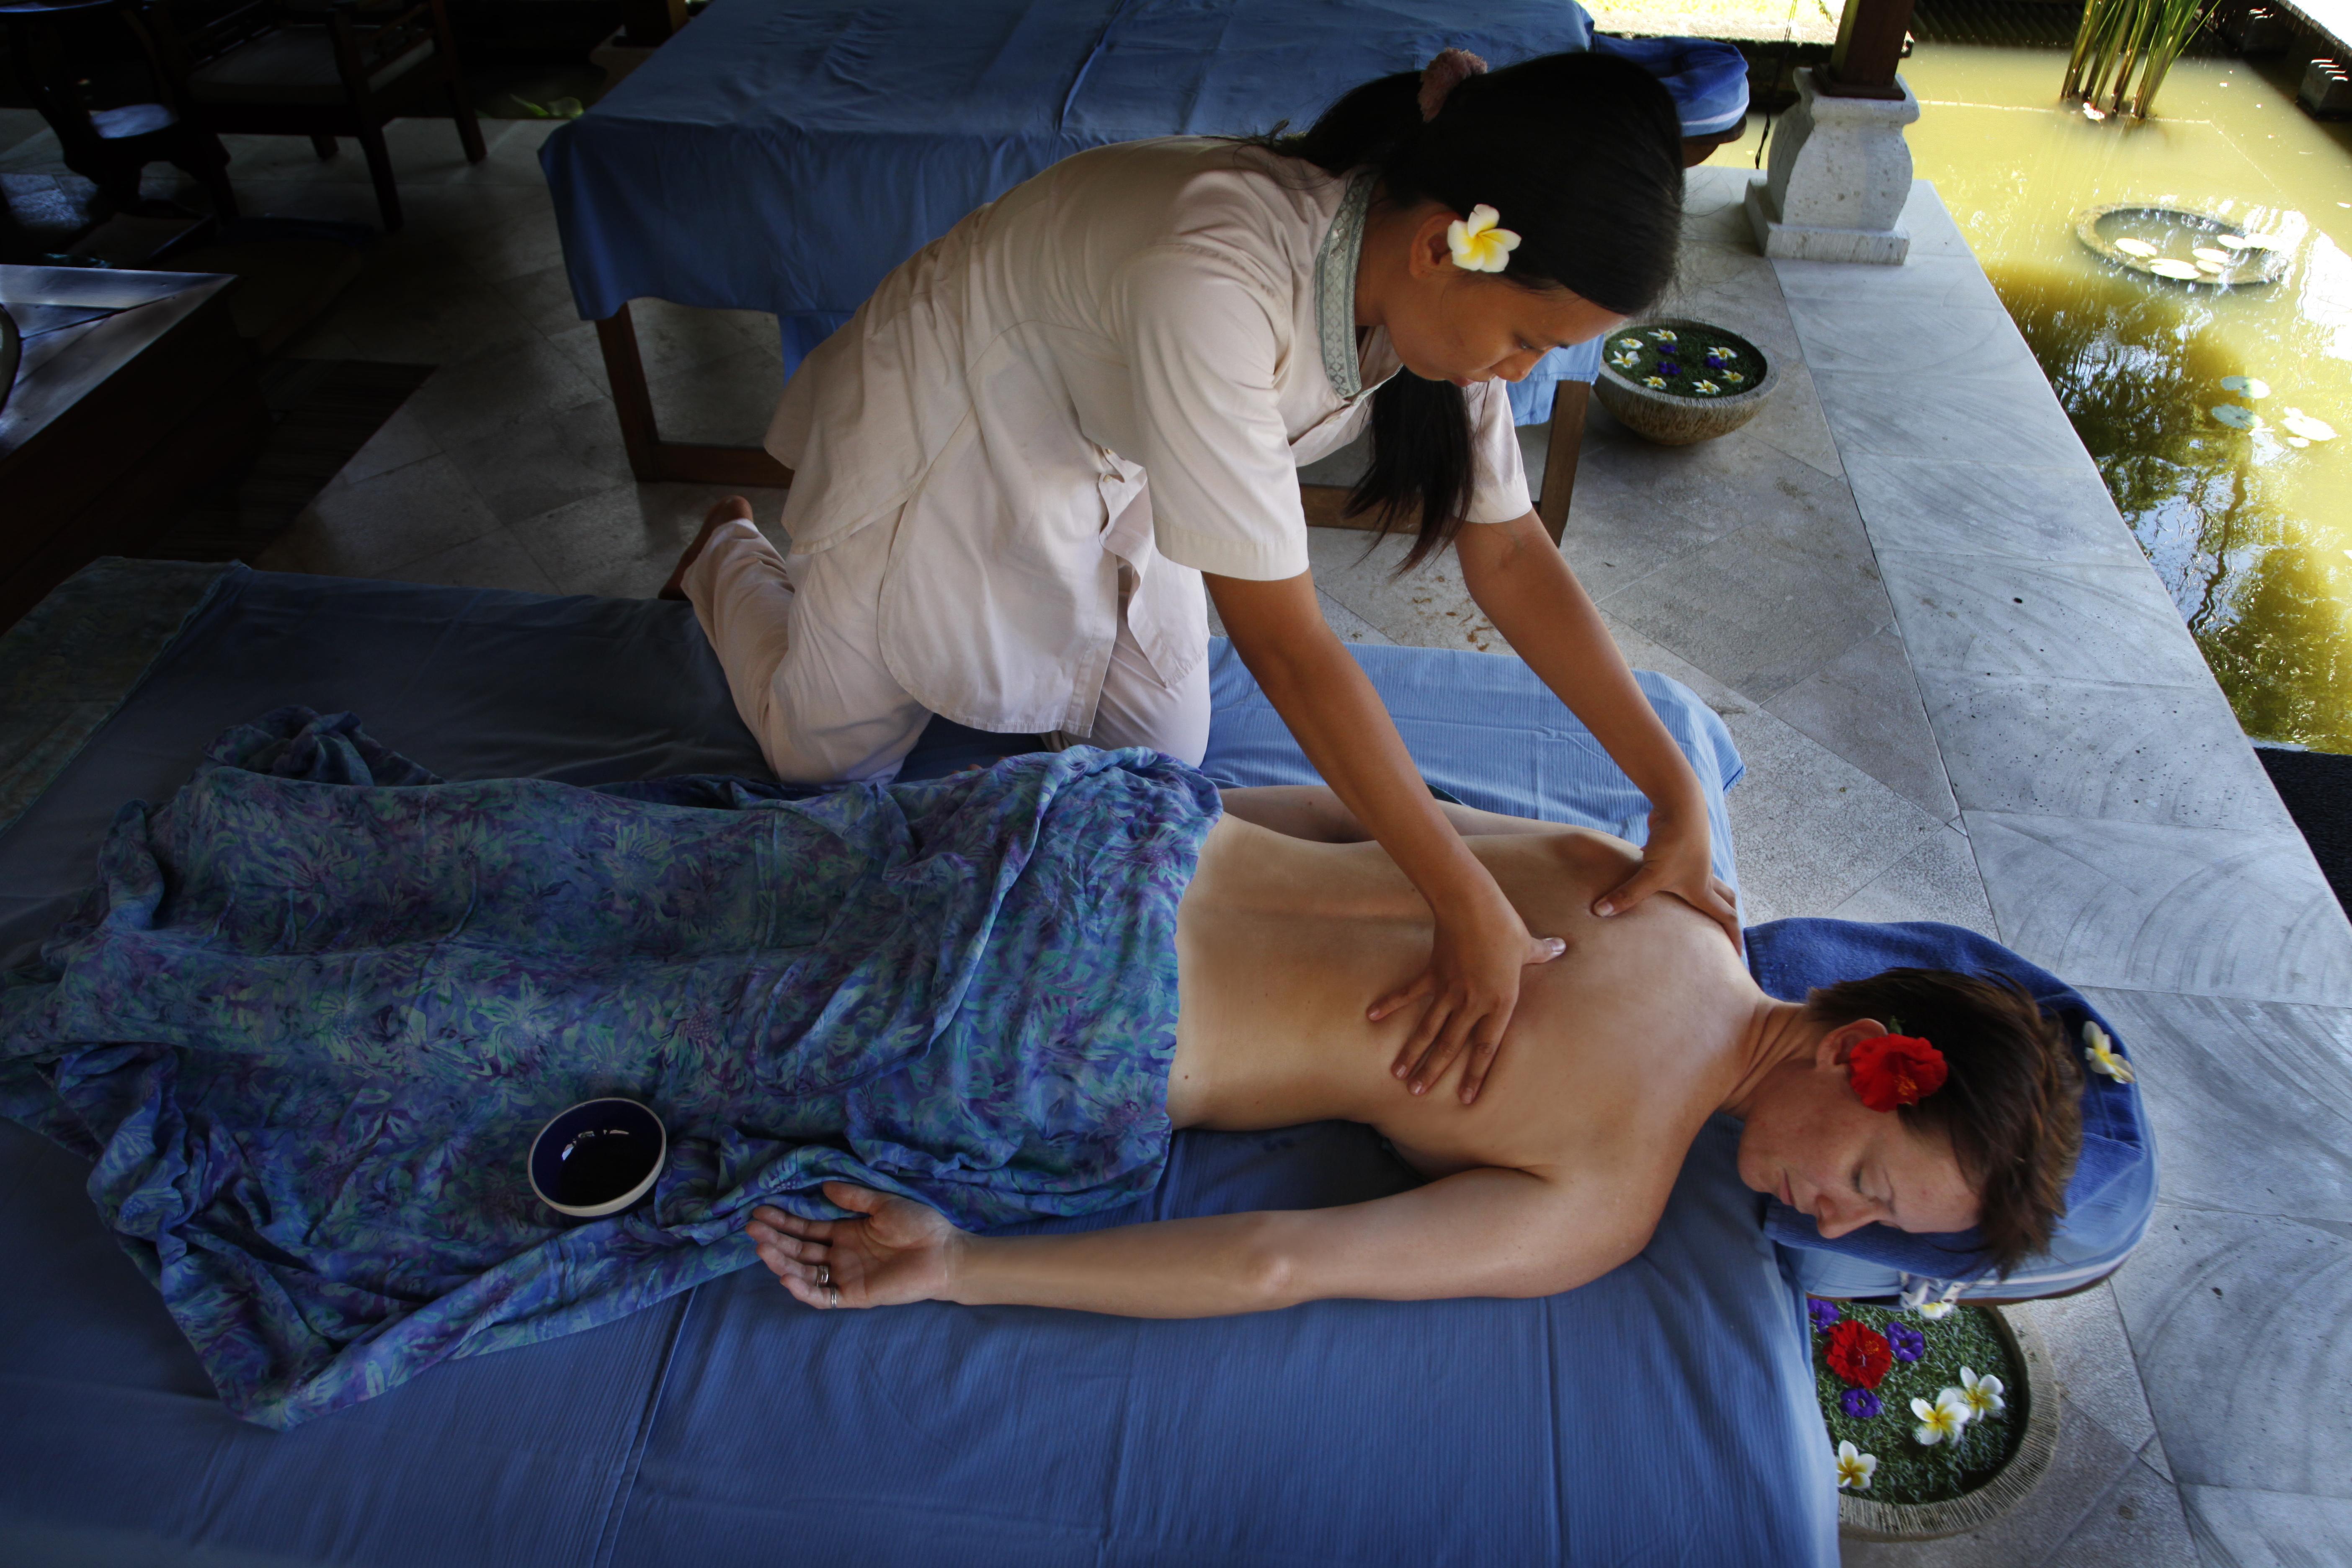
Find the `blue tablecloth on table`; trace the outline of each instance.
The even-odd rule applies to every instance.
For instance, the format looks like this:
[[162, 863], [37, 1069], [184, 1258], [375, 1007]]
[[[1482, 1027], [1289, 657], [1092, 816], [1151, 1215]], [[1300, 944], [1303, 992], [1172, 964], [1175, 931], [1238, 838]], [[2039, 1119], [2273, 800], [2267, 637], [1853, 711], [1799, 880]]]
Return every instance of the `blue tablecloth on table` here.
[[[799, 1309], [761, 1271], [740, 1272], [588, 1333], [450, 1363], [384, 1395], [280, 1435], [238, 1423], [223, 1409], [153, 1291], [96, 1222], [76, 1157], [0, 1122], [0, 1243], [12, 1282], [0, 1295], [0, 1561], [383, 1564], [695, 1564], [759, 1559], [866, 1564], [1480, 1563], [1833, 1564], [1836, 1515], [1800, 1297], [1731, 1163], [1737, 1129], [1718, 1119], [1695, 1146], [1656, 1238], [1637, 1261], [1570, 1295], [1530, 1301], [1329, 1302], [1249, 1319], [1156, 1323], [1022, 1309], [919, 1308], [830, 1316]], [[765, 775], [687, 607], [231, 572], [140, 689], [0, 841], [0, 951], [40, 933], [89, 874], [94, 846], [121, 801], [163, 797], [219, 730], [287, 702], [365, 713], [377, 734], [451, 778], [533, 774], [586, 783], [694, 772]], [[1564, 714], [1529, 738], [1471, 721], [1490, 702], [1518, 724], [1545, 701], [1517, 661], [1482, 655], [1364, 649], [1425, 770], [1472, 800], [1573, 816], [1572, 779], [1591, 776]], [[1269, 1134], [1181, 1134], [1160, 1190], [1104, 1221], [1353, 1200], [1412, 1180], [1365, 1129], [1326, 1123]], [[1712, 717], [1678, 688], [1663, 687], [1712, 784], [1738, 765]], [[1284, 775], [1254, 718], [1239, 716], [1229, 771]], [[943, 731], [924, 741], [929, 766], [1004, 743]]]
[[[721, 0], [577, 121], [557, 130], [542, 150], [575, 299], [583, 319], [603, 320], [636, 297], [708, 308], [764, 310], [779, 316], [785, 373], [851, 314], [889, 270], [977, 206], [1073, 153], [1110, 142], [1166, 134], [1244, 134], [1307, 122], [1348, 89], [1381, 75], [1420, 67], [1445, 46], [1467, 47], [1496, 66], [1591, 46], [1591, 18], [1571, 0], [1504, 0], [1470, 9], [1434, 0], [888, 0], [851, 7], [823, 0]], [[1746, 70], [1736, 51], [1698, 40], [1606, 41], [1603, 46], [1655, 69], [1685, 109], [1686, 134], [1713, 134], [1746, 111]], [[1521, 424], [1548, 418], [1554, 383], [1597, 374], [1598, 343], [1549, 353], [1513, 396]]]

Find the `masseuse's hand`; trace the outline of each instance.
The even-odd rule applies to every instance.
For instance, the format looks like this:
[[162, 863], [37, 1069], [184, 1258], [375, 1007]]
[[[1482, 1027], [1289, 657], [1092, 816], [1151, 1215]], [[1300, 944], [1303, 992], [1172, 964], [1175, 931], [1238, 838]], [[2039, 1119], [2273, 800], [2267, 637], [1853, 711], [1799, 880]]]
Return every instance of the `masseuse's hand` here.
[[1423, 1014], [1392, 1064], [1392, 1074], [1407, 1079], [1411, 1093], [1423, 1094], [1444, 1075], [1452, 1062], [1468, 1049], [1458, 1094], [1465, 1106], [1476, 1100], [1516, 1007], [1523, 968], [1553, 961], [1566, 951], [1562, 939], [1532, 937], [1510, 903], [1488, 877], [1460, 912], [1438, 914], [1430, 964], [1411, 984], [1376, 1002], [1367, 1016], [1376, 1023], [1418, 999], [1428, 999]]
[[1592, 914], [1606, 918], [1631, 909], [1656, 892], [1671, 893], [1722, 926], [1737, 950], [1744, 951], [1735, 890], [1712, 873], [1710, 834], [1704, 814], [1692, 817], [1661, 809], [1653, 811], [1643, 861], [1633, 876], [1594, 901]]
[[798, 1300], [818, 1309], [883, 1306], [941, 1298], [951, 1280], [956, 1255], [968, 1237], [940, 1213], [919, 1203], [839, 1182], [828, 1182], [821, 1189], [829, 1201], [854, 1213], [851, 1218], [833, 1221], [807, 1220], [771, 1206], [756, 1207], [745, 1227], [761, 1260]]

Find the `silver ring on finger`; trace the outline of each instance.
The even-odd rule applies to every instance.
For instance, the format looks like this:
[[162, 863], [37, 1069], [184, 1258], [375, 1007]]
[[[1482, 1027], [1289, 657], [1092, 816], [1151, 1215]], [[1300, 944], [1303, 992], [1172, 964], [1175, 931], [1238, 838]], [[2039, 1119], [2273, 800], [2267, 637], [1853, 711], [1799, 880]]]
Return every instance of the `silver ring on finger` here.
[[831, 1276], [828, 1265], [819, 1265], [816, 1269], [816, 1281], [821, 1287], [831, 1288]]
[[827, 1305], [836, 1307], [841, 1303], [841, 1293], [838, 1288], [827, 1285], [826, 1289]]

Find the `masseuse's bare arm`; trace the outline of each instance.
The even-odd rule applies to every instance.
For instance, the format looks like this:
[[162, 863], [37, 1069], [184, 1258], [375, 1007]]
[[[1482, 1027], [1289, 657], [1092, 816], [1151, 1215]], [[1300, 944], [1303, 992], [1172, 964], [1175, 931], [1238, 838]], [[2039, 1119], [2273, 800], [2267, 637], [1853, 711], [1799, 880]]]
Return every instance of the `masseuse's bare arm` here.
[[1528, 1297], [1572, 1289], [1631, 1258], [1644, 1245], [1656, 1218], [1629, 1194], [1590, 1180], [1581, 1188], [1520, 1171], [1482, 1167], [1371, 1202], [1320, 1210], [1255, 1213], [1160, 1222], [1066, 1236], [988, 1238], [960, 1232], [928, 1206], [842, 1184], [827, 1184], [825, 1196], [861, 1217], [814, 1222], [762, 1207], [747, 1227], [763, 1261], [796, 1298], [814, 1307], [867, 1307], [925, 1300], [1045, 1306], [1132, 1317], [1191, 1318], [1265, 1311], [1319, 1299], [1423, 1300], [1473, 1296]]
[[[1359, 843], [1374, 837], [1330, 789], [1318, 784], [1222, 789], [1223, 809], [1231, 816], [1286, 837], [1321, 843]], [[1576, 832], [1564, 826], [1489, 812], [1453, 803], [1437, 802], [1438, 809], [1461, 837], [1501, 837]]]

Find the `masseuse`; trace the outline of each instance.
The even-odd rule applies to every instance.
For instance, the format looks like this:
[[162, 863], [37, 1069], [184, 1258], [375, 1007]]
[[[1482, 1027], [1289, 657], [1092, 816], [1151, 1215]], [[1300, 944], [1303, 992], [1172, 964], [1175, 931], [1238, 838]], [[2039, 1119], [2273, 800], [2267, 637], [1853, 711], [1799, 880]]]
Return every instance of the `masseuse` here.
[[1394, 1067], [1421, 1093], [1468, 1048], [1460, 1097], [1474, 1100], [1517, 1000], [1521, 969], [1563, 951], [1550, 933], [1533, 933], [1433, 800], [1377, 694], [1319, 611], [1296, 470], [1371, 430], [1371, 465], [1350, 504], [1417, 530], [1408, 569], [1451, 545], [1478, 607], [1646, 794], [1653, 806], [1642, 866], [1592, 905], [1605, 916], [1666, 891], [1738, 932], [1731, 892], [1712, 876], [1703, 793], [1531, 506], [1506, 392], [1548, 351], [1608, 331], [1651, 303], [1672, 278], [1681, 213], [1681, 129], [1669, 94], [1638, 67], [1588, 54], [1547, 57], [1488, 74], [1474, 57], [1449, 49], [1424, 72], [1383, 78], [1348, 93], [1307, 134], [1256, 142], [1166, 138], [1076, 154], [971, 215], [898, 269], [789, 382], [766, 445], [795, 475], [782, 517], [790, 559], [765, 542], [740, 499], [720, 503], [667, 591], [689, 597], [772, 769], [788, 781], [887, 780], [934, 713], [990, 732], [1051, 732], [1101, 747], [1148, 746], [1197, 764], [1210, 724], [1205, 589], [1237, 651], [1322, 777], [1410, 878], [1436, 917], [1428, 969], [1370, 1009], [1374, 1019], [1423, 1003]]

